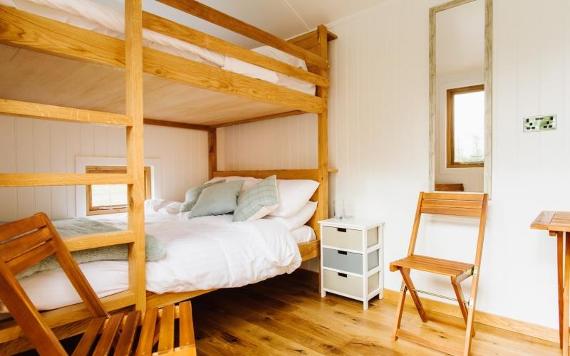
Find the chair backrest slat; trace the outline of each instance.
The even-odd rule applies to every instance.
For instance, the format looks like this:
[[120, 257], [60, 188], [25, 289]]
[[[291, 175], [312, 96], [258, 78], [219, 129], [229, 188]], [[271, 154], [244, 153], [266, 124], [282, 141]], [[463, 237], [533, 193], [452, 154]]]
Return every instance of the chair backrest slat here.
[[439, 193], [423, 193], [421, 201], [421, 212], [426, 214], [447, 215], [474, 217], [480, 217], [483, 207], [483, 194]]
[[11, 270], [11, 272], [15, 275], [40, 262], [46, 258], [52, 256], [56, 251], [54, 244], [50, 240], [26, 252], [11, 260], [6, 263]]
[[74, 287], [84, 302], [87, 308], [94, 316], [103, 317], [108, 316], [96, 294], [74, 260], [54, 226], [45, 214], [39, 213], [31, 217], [10, 223], [0, 225], [0, 298], [4, 303], [15, 320], [22, 329], [24, 334], [40, 353], [57, 355], [65, 353], [58, 340], [43, 319], [26, 294], [16, 276], [19, 273], [50, 256], [55, 256]]
[[51, 239], [51, 233], [48, 227], [43, 227], [29, 233], [21, 235], [9, 240], [0, 241], [0, 257], [5, 261], [9, 261], [45, 243]]

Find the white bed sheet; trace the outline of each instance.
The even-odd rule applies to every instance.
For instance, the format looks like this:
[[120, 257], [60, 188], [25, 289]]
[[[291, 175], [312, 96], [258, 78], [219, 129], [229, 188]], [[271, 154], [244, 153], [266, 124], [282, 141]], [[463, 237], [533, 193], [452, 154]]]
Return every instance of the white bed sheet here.
[[[167, 257], [159, 262], [147, 262], [147, 290], [159, 293], [237, 287], [256, 282], [281, 274], [292, 272], [300, 266], [301, 259], [297, 244], [314, 240], [316, 235], [311, 227], [304, 226], [289, 233], [282, 224], [266, 219], [245, 223], [231, 223], [231, 216], [206, 217], [187, 220], [181, 215], [147, 214], [147, 232], [166, 243]], [[37, 273], [20, 281], [34, 304], [41, 310], [53, 309], [80, 302], [79, 297], [61, 270], [56, 270]], [[128, 265], [126, 261], [100, 261], [81, 264], [80, 266], [96, 293], [101, 297], [111, 295], [128, 289]], [[121, 213], [114, 216], [97, 217], [97, 221], [106, 221], [118, 226], [123, 224], [124, 218]]]
[[[107, 6], [92, 0], [0, 0], [0, 4], [18, 9], [92, 31], [118, 38], [124, 38], [124, 17], [122, 7], [115, 7]], [[229, 71], [281, 85], [311, 95], [315, 94], [315, 85], [254, 65], [202, 48], [186, 42], [145, 29], [143, 34], [145, 46], [192, 60], [217, 66]], [[307, 65], [303, 60], [268, 46], [264, 46], [254, 50], [307, 71]]]

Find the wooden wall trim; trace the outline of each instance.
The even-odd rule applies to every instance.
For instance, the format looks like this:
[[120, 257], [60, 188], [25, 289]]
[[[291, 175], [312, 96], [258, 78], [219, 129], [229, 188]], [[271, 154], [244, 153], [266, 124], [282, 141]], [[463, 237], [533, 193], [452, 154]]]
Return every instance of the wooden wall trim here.
[[159, 126], [177, 128], [195, 130], [206, 131], [210, 131], [211, 127], [206, 125], [194, 124], [179, 122], [169, 121], [165, 120], [149, 119], [144, 118], [144, 124], [147, 125]]
[[197, 1], [191, 0], [157, 0], [160, 2], [224, 28], [283, 51], [304, 60], [308, 63], [324, 68], [328, 68], [328, 63], [327, 59], [306, 50], [253, 26], [205, 5]]
[[226, 127], [244, 124], [260, 121], [269, 120], [278, 118], [294, 116], [304, 114], [305, 112], [297, 110], [293, 110], [295, 111], [290, 111], [282, 113], [273, 114], [260, 116], [252, 118], [245, 119], [241, 119], [237, 121], [235, 121], [214, 125], [213, 127], [217, 128]]

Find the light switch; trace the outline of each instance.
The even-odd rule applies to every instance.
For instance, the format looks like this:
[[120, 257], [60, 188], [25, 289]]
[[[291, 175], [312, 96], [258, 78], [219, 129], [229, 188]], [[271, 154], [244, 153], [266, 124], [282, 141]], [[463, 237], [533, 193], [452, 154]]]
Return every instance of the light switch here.
[[545, 116], [530, 117], [523, 118], [523, 132], [529, 132], [546, 131], [555, 130], [557, 125], [556, 115], [549, 115]]

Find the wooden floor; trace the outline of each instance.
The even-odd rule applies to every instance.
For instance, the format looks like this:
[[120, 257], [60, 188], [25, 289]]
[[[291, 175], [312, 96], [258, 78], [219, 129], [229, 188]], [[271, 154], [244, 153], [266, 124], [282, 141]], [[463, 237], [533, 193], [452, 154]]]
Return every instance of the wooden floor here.
[[[391, 335], [394, 320], [395, 304], [374, 299], [368, 311], [362, 311], [361, 304], [355, 301], [331, 295], [321, 299], [318, 293], [290, 276], [276, 278], [256, 285], [235, 289], [218, 291], [198, 298], [194, 301], [194, 315], [199, 355], [284, 355], [297, 354], [320, 355], [338, 354], [355, 355], [438, 355], [440, 354], [402, 340], [393, 343]], [[472, 355], [559, 355], [560, 351], [557, 345], [521, 335], [484, 326], [477, 326], [472, 351]], [[403, 319], [403, 327], [436, 338], [448, 339], [452, 342], [463, 342], [462, 320], [430, 314], [435, 320], [423, 325], [414, 310], [407, 310]]]

